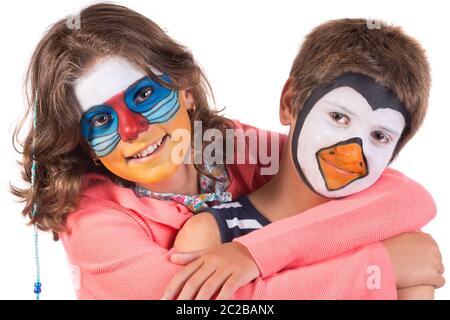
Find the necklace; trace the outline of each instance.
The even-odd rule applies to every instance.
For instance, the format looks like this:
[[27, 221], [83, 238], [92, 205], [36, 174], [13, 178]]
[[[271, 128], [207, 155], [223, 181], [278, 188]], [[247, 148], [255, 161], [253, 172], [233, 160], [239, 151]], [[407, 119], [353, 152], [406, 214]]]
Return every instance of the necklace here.
[[175, 201], [184, 205], [190, 210], [195, 213], [199, 212], [209, 207], [208, 202], [214, 205], [225, 202], [230, 202], [232, 199], [232, 193], [225, 191], [230, 182], [225, 167], [213, 164], [204, 164], [203, 166], [204, 170], [217, 179], [213, 179], [201, 173], [199, 177], [200, 181], [200, 194], [196, 195], [186, 195], [174, 193], [160, 193], [151, 191], [136, 185], [132, 187], [133, 190], [138, 197], [143, 197], [145, 196], [161, 200], [170, 200]]

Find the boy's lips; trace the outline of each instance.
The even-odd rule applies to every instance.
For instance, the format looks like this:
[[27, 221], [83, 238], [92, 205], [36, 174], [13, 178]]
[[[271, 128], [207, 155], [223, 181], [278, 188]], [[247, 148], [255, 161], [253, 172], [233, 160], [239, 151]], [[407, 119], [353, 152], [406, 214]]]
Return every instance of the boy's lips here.
[[169, 136], [170, 135], [166, 134], [154, 142], [150, 144], [144, 148], [130, 156], [126, 157], [127, 162], [128, 161], [137, 160], [147, 158], [157, 152], [164, 143], [165, 141]]
[[361, 146], [357, 143], [350, 143], [348, 144], [335, 146], [322, 150], [317, 154], [317, 158], [320, 170], [324, 179], [326, 185], [329, 190], [337, 190], [347, 185], [357, 179], [366, 176], [368, 172], [366, 163]]

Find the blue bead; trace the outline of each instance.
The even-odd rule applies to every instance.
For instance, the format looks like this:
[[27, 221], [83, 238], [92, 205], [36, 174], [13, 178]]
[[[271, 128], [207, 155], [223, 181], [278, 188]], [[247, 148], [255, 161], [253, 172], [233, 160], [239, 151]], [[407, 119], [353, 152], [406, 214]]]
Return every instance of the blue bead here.
[[35, 288], [34, 289], [34, 293], [38, 294], [41, 293], [41, 288], [37, 287]]
[[39, 288], [43, 285], [39, 282], [36, 282], [34, 285], [34, 287]]

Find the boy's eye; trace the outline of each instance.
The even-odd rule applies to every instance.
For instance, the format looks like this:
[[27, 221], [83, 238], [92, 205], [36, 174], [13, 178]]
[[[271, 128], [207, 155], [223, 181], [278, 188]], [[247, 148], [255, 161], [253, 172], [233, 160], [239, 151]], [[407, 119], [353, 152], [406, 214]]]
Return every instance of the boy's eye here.
[[153, 88], [149, 86], [148, 86], [139, 90], [136, 94], [134, 100], [134, 104], [140, 104], [144, 102], [151, 96], [153, 92]]
[[91, 119], [91, 123], [93, 127], [99, 127], [104, 125], [108, 123], [112, 118], [111, 114], [103, 113], [95, 116]]
[[380, 131], [375, 131], [371, 133], [372, 138], [376, 140], [378, 142], [385, 144], [390, 142], [390, 138], [382, 132]]
[[349, 117], [341, 113], [337, 112], [330, 112], [329, 114], [333, 121], [343, 125], [347, 125], [351, 122], [350, 121]]

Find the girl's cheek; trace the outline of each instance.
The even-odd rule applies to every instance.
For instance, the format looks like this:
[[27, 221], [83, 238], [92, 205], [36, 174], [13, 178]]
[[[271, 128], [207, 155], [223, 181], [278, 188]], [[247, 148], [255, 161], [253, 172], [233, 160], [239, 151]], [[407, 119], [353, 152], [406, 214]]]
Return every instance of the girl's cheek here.
[[190, 136], [192, 130], [190, 122], [190, 119], [186, 109], [185, 106], [182, 106], [173, 119], [167, 123], [167, 127], [170, 132], [172, 132], [176, 130], [185, 130], [185, 134], [189, 135]]
[[104, 165], [111, 171], [114, 173], [114, 171], [110, 169], [119, 169], [126, 161], [126, 160], [120, 148], [120, 142], [116, 147], [116, 148], [112, 150], [109, 154], [100, 158], [99, 158]]

